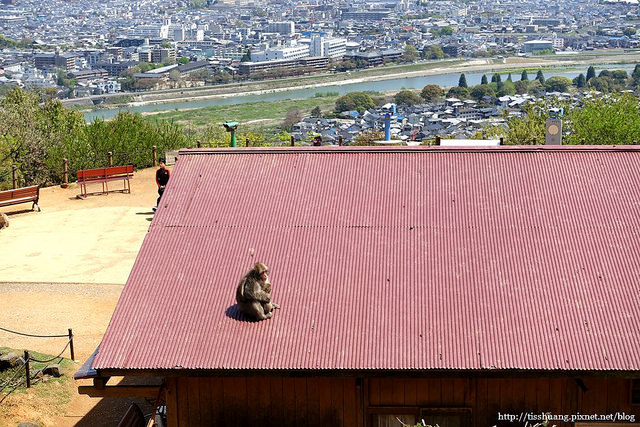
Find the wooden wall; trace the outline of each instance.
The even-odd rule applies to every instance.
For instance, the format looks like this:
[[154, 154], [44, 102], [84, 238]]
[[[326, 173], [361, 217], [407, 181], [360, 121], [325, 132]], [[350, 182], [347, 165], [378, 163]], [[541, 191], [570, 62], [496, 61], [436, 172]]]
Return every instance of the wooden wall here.
[[[631, 380], [618, 378], [581, 378], [586, 391], [572, 378], [368, 378], [359, 382], [354, 378], [171, 378], [167, 379], [167, 406], [169, 427], [200, 426], [332, 426], [341, 427], [364, 426], [363, 407], [368, 412], [377, 408], [402, 407], [431, 408], [447, 407], [470, 408], [472, 412], [472, 427], [500, 425], [516, 427], [516, 424], [497, 421], [498, 412], [516, 414], [523, 412], [563, 414], [579, 414], [625, 412], [636, 416], [635, 422], [640, 421], [640, 405], [631, 405]], [[557, 426], [570, 425], [556, 422]]]
[[167, 403], [168, 423], [169, 427], [214, 426], [234, 426], [243, 427], [252, 425], [281, 427], [288, 426], [349, 427], [362, 425], [361, 394], [355, 378], [227, 378], [167, 378]]
[[[497, 418], [498, 413], [520, 414], [522, 412], [532, 412], [537, 413], [548, 412], [561, 415], [626, 412], [626, 414], [636, 414], [636, 422], [639, 421], [640, 405], [631, 405], [631, 380], [615, 378], [580, 378], [586, 389], [586, 393], [573, 378], [371, 378], [365, 382], [367, 390], [367, 407], [412, 406], [423, 408], [452, 407], [471, 408], [474, 425], [480, 427], [499, 425], [523, 426], [524, 423], [499, 422]], [[557, 422], [549, 424], [563, 425], [563, 423]], [[533, 421], [529, 425], [537, 424]]]

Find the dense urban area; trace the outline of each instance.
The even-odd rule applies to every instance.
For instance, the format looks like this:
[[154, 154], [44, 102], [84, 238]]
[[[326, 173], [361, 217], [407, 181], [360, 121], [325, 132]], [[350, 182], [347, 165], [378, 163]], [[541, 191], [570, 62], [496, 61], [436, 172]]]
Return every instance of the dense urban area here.
[[601, 48], [638, 48], [640, 37], [636, 32], [640, 20], [638, 2], [634, 0], [620, 1], [431, 1], [396, 0], [335, 2], [326, 0], [270, 2], [192, 0], [171, 2], [156, 0], [98, 2], [90, 0], [41, 2], [34, 0], [4, 0], [0, 13], [0, 85], [42, 89], [59, 98], [157, 88], [194, 86], [250, 78], [254, 79], [329, 70], [342, 71], [394, 62], [411, 62], [422, 59], [511, 55], [565, 54]]
[[[565, 123], [561, 133], [565, 143], [633, 144], [640, 140], [637, 94], [640, 77], [638, 59], [640, 10], [637, 0], [617, 1], [403, 1], [331, 2], [322, 0], [288, 2], [139, 1], [53, 1], [44, 5], [34, 0], [3, 0], [0, 15], [0, 94], [4, 96], [0, 113], [0, 185], [8, 186], [11, 167], [17, 167], [20, 178], [29, 183], [60, 182], [60, 159], [70, 158], [70, 173], [106, 162], [106, 152], [113, 151], [119, 162], [146, 166], [150, 158], [135, 153], [155, 145], [161, 151], [198, 145], [219, 146], [230, 142], [220, 123], [193, 126], [161, 114], [155, 119], [123, 111], [112, 120], [85, 120], [80, 112], [63, 107], [58, 100], [78, 102], [85, 108], [119, 97], [125, 106], [136, 96], [184, 90], [187, 98], [196, 91], [242, 83], [277, 82], [279, 77], [348, 75], [352, 70], [373, 70], [396, 64], [429, 64], [442, 59], [442, 68], [479, 61], [507, 64], [507, 60], [578, 57], [594, 51], [605, 56], [614, 51], [621, 59], [609, 69], [586, 67], [573, 79], [519, 66], [482, 75], [481, 84], [468, 84], [462, 72], [456, 84], [444, 87], [436, 84], [392, 93], [351, 92], [346, 94], [324, 93], [313, 108], [283, 110], [277, 126], [252, 129], [247, 122], [266, 121], [267, 108], [240, 124], [239, 140], [247, 145], [300, 144], [370, 144], [383, 140], [388, 143], [430, 144], [441, 138], [501, 139], [503, 144], [534, 144], [544, 142], [548, 109], [563, 111]], [[592, 129], [597, 122], [602, 130]]]

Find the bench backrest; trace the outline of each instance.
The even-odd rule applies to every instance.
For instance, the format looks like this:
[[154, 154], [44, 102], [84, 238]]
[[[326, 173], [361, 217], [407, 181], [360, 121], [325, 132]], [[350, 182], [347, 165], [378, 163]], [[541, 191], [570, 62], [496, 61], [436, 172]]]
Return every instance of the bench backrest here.
[[15, 189], [12, 190], [0, 191], [0, 201], [4, 201], [22, 198], [34, 197], [32, 198], [36, 199], [39, 194], [39, 186], [35, 185], [37, 186], [32, 186]]
[[106, 168], [96, 168], [98, 169], [80, 170], [77, 171], [77, 175], [78, 179], [86, 179], [105, 176], [105, 172]]
[[111, 175], [115, 175], [128, 174], [133, 173], [133, 165], [127, 165], [123, 166], [117, 166], [106, 168], [106, 172], [107, 176]]
[[126, 165], [124, 166], [117, 166], [105, 168], [101, 168], [84, 170], [78, 170], [77, 173], [78, 180], [85, 180], [95, 178], [107, 177], [115, 175], [133, 174], [133, 165]]

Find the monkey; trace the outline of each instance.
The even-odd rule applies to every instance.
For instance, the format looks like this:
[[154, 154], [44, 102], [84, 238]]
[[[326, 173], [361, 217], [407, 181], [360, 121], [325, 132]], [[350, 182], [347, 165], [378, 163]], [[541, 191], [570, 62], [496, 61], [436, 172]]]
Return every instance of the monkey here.
[[237, 305], [242, 312], [254, 319], [259, 320], [270, 319], [273, 315], [273, 309], [280, 308], [278, 304], [273, 303], [270, 298], [271, 286], [268, 275], [269, 269], [264, 263], [258, 262], [254, 266], [241, 280], [237, 287], [236, 296]]

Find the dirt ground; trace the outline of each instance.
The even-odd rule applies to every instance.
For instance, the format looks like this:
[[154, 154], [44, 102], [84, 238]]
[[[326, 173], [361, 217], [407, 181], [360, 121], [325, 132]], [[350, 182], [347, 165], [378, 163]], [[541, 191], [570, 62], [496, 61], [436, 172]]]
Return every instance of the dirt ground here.
[[[79, 188], [75, 183], [63, 190], [59, 186], [41, 189], [40, 202], [41, 212], [31, 211], [31, 203], [0, 208], [9, 218], [10, 226], [0, 231], [0, 328], [31, 334], [44, 335], [66, 334], [69, 328], [73, 329], [76, 370], [91, 355], [101, 340], [151, 221], [158, 191], [154, 179], [155, 168], [135, 172], [131, 185], [131, 194], [117, 193], [91, 195], [84, 199], [78, 198]], [[124, 399], [98, 399], [78, 395], [76, 387], [81, 383], [69, 380], [70, 402], [61, 408], [50, 408], [33, 393], [11, 395], [0, 407], [0, 427], [15, 426], [24, 421], [36, 422], [43, 426], [115, 426], [131, 401]], [[0, 346], [29, 350], [55, 355], [59, 354], [67, 342], [64, 338], [46, 339], [25, 337], [0, 330]], [[111, 182], [110, 189], [122, 189], [120, 182]], [[93, 184], [88, 191], [101, 190], [101, 184]]]

